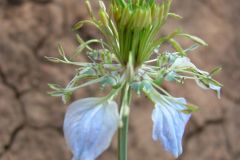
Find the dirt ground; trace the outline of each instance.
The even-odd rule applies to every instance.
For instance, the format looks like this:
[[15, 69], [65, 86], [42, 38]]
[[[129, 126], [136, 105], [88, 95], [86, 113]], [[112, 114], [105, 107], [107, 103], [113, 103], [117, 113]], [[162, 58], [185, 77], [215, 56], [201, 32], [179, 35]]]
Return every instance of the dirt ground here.
[[[70, 103], [80, 98], [102, 96], [108, 92], [98, 93], [97, 85], [85, 87], [74, 93], [70, 102], [64, 105], [60, 98], [50, 97], [46, 93], [49, 89], [46, 83], [52, 83], [66, 86], [75, 74], [75, 66], [52, 63], [45, 60], [44, 56], [56, 57], [60, 58], [57, 48], [57, 43], [60, 42], [68, 58], [78, 45], [75, 34], [79, 34], [85, 40], [104, 37], [92, 25], [85, 25], [82, 29], [72, 32], [71, 30], [76, 23], [85, 19], [90, 19], [84, 4], [84, 0], [0, 0], [0, 160], [70, 160], [72, 155], [66, 146], [62, 131], [62, 127], [65, 111]], [[186, 127], [183, 142], [184, 153], [177, 160], [240, 160], [240, 105], [240, 71], [240, 0], [173, 0], [171, 12], [177, 13], [184, 17], [181, 21], [170, 18], [159, 34], [159, 36], [165, 36], [178, 27], [182, 27], [183, 32], [197, 36], [203, 39], [208, 43], [209, 47], [201, 47], [188, 54], [192, 61], [199, 69], [210, 71], [221, 64], [223, 70], [213, 78], [224, 84], [221, 93], [220, 101], [214, 91], [200, 89], [194, 81], [186, 81], [183, 85], [172, 83], [164, 83], [163, 87], [174, 96], [186, 98], [188, 102], [200, 106], [201, 110], [192, 114], [191, 118]], [[151, 114], [154, 106], [147, 98], [139, 98], [135, 96], [132, 101], [130, 118], [129, 139], [129, 149], [128, 154], [129, 160], [172, 160], [176, 158], [164, 151], [162, 147], [151, 138], [153, 123], [151, 119]], [[117, 135], [115, 135], [110, 148], [96, 160], [117, 160]], [[188, 47], [194, 43], [184, 37], [177, 39], [184, 48]], [[98, 6], [96, 0], [91, 0], [95, 13]], [[82, 61], [89, 61], [83, 53], [77, 60]], [[162, 51], [168, 48], [167, 44], [162, 46]]]

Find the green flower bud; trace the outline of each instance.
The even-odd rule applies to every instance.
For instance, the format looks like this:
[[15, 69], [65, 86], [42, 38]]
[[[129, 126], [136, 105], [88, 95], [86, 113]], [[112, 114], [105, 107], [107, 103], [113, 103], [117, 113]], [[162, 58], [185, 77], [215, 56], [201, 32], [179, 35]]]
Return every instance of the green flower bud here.
[[79, 22], [74, 26], [75, 27], [71, 30], [74, 31], [80, 29], [82, 27], [84, 23], [83, 21]]
[[159, 6], [153, 5], [154, 7], [151, 13], [152, 20], [152, 24], [156, 23], [159, 19], [159, 14], [160, 10]]
[[109, 84], [113, 87], [118, 85], [118, 83], [119, 75], [111, 75], [106, 77], [105, 77], [103, 81], [100, 83], [102, 84], [100, 88], [100, 92], [102, 92], [104, 87], [108, 84]]
[[179, 19], [181, 19], [184, 18], [179, 15], [174, 13], [169, 13], [167, 14], [174, 18]]
[[109, 23], [108, 19], [105, 13], [101, 8], [99, 11], [99, 15], [102, 23], [104, 27], [108, 27], [108, 23]]
[[195, 36], [190, 36], [189, 38], [193, 40], [195, 42], [199, 44], [204, 46], [208, 46], [203, 40]]
[[141, 9], [139, 10], [139, 14], [138, 18], [136, 18], [135, 22], [137, 27], [141, 29], [143, 28], [144, 24], [147, 19], [146, 18], [146, 12]]
[[222, 65], [220, 65], [220, 66], [216, 68], [212, 71], [211, 72], [209, 75], [209, 76], [213, 76], [219, 72], [222, 68]]
[[112, 19], [113, 11], [113, 4], [110, 4], [109, 6], [109, 10], [108, 15], [109, 13], [109, 19]]
[[55, 84], [48, 84], [49, 87], [54, 90], [58, 91], [62, 91], [64, 89], [60, 86]]
[[86, 7], [88, 11], [89, 15], [93, 16], [92, 8], [90, 2], [87, 0], [85, 2]]
[[59, 42], [58, 44], [58, 50], [61, 56], [64, 57], [65, 57], [65, 54]]
[[143, 24], [143, 28], [145, 28], [152, 24], [152, 18], [151, 13], [151, 9], [152, 8], [148, 7], [144, 14], [145, 14], [145, 16]]
[[136, 13], [132, 13], [134, 14], [131, 19], [128, 26], [129, 26], [130, 29], [134, 29], [134, 28], [139, 26], [137, 25], [141, 23], [142, 22], [138, 22], [139, 18], [141, 15], [141, 9], [138, 9], [134, 12]]
[[114, 19], [117, 23], [121, 17], [121, 7], [114, 7], [113, 10]]
[[135, 4], [139, 5], [140, 1], [138, 0], [133, 0], [133, 4]]
[[51, 62], [58, 63], [61, 61], [57, 58], [53, 57], [49, 57], [45, 56], [46, 59]]
[[159, 11], [159, 17], [158, 15], [159, 18], [160, 23], [161, 22], [164, 16], [164, 10], [165, 6], [164, 8], [164, 3], [163, 1]]
[[106, 8], [104, 3], [102, 2], [104, 1], [99, 0], [98, 3], [99, 1], [99, 5], [102, 10], [106, 11]]
[[164, 8], [164, 20], [166, 20], [168, 16], [169, 11], [172, 0], [167, 0], [166, 4]]
[[120, 23], [121, 26], [125, 26], [127, 23], [129, 18], [130, 12], [129, 8], [127, 7], [126, 6], [123, 10], [123, 11]]

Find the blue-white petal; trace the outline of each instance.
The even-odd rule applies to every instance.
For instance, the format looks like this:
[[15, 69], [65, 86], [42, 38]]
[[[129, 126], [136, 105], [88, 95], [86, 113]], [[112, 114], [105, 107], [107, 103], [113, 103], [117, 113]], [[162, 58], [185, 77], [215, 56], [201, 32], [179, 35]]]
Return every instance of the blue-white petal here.
[[[182, 138], [184, 131], [185, 126], [191, 115], [190, 114], [186, 114], [178, 111], [168, 104], [162, 100], [159, 99], [156, 103], [152, 115], [152, 119], [154, 123], [152, 136], [154, 140], [158, 140], [165, 150], [169, 152], [176, 157], [178, 157], [182, 152], [182, 146], [181, 144]], [[174, 102], [170, 100], [168, 101], [176, 108], [180, 110], [186, 109], [185, 107]], [[174, 99], [182, 103], [186, 104], [186, 102], [184, 98], [178, 98]]]
[[105, 150], [109, 147], [112, 138], [117, 128], [118, 120], [118, 113], [117, 104], [113, 101], [109, 100], [105, 100], [101, 98], [87, 98], [76, 101], [69, 106], [66, 113], [64, 123], [64, 134], [67, 144], [69, 148], [73, 154], [72, 160], [93, 160], [101, 154]]
[[190, 67], [195, 68], [199, 73], [206, 74], [208, 75], [209, 73], [205, 71], [203, 71], [199, 69], [192, 63], [191, 63], [189, 58], [187, 57], [183, 57], [181, 58], [177, 58], [173, 64], [170, 68], [173, 69], [181, 68], [182, 69], [188, 69]]
[[218, 97], [220, 100], [220, 93], [221, 87], [214, 85], [210, 83], [209, 82], [209, 87], [217, 92]]

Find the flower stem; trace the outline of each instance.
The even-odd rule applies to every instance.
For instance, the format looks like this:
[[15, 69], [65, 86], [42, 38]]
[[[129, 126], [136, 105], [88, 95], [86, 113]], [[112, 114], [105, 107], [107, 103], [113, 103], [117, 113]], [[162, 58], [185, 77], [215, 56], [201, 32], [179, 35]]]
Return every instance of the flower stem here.
[[[118, 130], [118, 160], [127, 160], [127, 141], [128, 129], [129, 115], [127, 116], [123, 116], [122, 120], [123, 122], [123, 127], [119, 127]], [[123, 102], [125, 94], [126, 87], [124, 87], [121, 92], [120, 102], [120, 106], [124, 107], [123, 106], [122, 104], [125, 102]], [[131, 97], [131, 93], [132, 91], [129, 87], [128, 91], [127, 100], [128, 105], [130, 105]]]

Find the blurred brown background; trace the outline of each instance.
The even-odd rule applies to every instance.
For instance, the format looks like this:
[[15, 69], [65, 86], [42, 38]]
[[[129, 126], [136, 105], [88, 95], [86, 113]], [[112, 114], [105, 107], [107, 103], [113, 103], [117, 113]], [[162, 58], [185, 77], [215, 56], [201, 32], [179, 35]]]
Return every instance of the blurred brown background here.
[[[62, 131], [63, 118], [67, 107], [71, 102], [80, 98], [102, 96], [108, 92], [98, 94], [98, 85], [85, 87], [74, 93], [69, 103], [64, 105], [60, 98], [51, 97], [46, 94], [49, 89], [46, 83], [52, 83], [66, 86], [74, 76], [76, 67], [71, 65], [51, 63], [45, 60], [43, 56], [60, 57], [57, 48], [57, 43], [60, 42], [66, 54], [70, 56], [78, 45], [75, 34], [79, 33], [84, 40], [104, 37], [91, 25], [86, 25], [80, 30], [74, 32], [70, 31], [76, 23], [85, 19], [90, 19], [84, 4], [84, 0], [0, 0], [0, 160], [71, 160], [71, 154], [66, 146]], [[173, 83], [164, 83], [163, 87], [173, 95], [177, 97], [184, 97], [189, 102], [200, 106], [201, 110], [192, 114], [191, 118], [186, 127], [183, 142], [184, 153], [177, 160], [240, 160], [240, 110], [239, 106], [240, 98], [240, 19], [240, 0], [173, 0], [171, 11], [185, 17], [181, 20], [169, 18], [166, 24], [161, 30], [158, 36], [165, 36], [178, 27], [182, 27], [183, 32], [197, 36], [203, 39], [208, 43], [210, 47], [200, 47], [196, 50], [188, 53], [191, 60], [198, 68], [209, 72], [222, 63], [223, 70], [213, 78], [224, 84], [221, 93], [220, 101], [213, 90], [204, 90], [198, 87], [194, 81], [187, 80], [184, 85]], [[134, 96], [131, 107], [129, 135], [129, 160], [172, 160], [176, 158], [164, 151], [160, 145], [152, 139], [152, 125], [151, 114], [154, 107], [148, 99]], [[100, 156], [97, 160], [117, 160], [117, 135], [115, 135], [110, 148]], [[186, 38], [176, 38], [185, 49], [194, 43]], [[96, 14], [98, 7], [97, 0], [90, 0]], [[85, 54], [81, 54], [77, 60], [82, 61], [89, 61]], [[168, 47], [167, 43], [161, 47], [162, 51]], [[99, 45], [94, 47], [100, 49]]]

